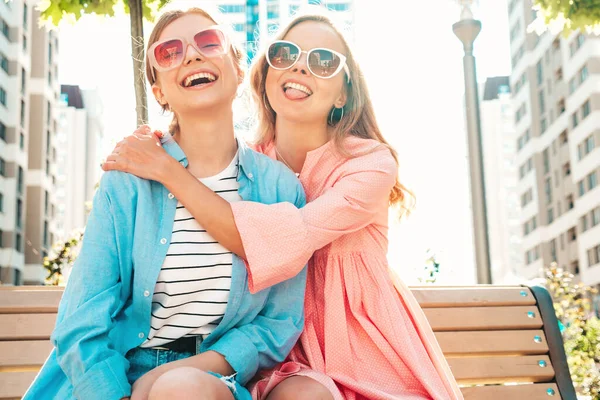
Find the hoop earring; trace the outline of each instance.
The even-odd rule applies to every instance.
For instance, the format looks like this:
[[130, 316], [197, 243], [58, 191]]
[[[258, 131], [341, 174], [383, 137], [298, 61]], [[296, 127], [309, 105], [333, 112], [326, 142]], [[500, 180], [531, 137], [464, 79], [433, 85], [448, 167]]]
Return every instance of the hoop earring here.
[[344, 113], [344, 109], [343, 107], [339, 108], [334, 107], [330, 113], [329, 122], [332, 127], [334, 125], [334, 121], [333, 120], [335, 111], [339, 109], [340, 111], [341, 109], [341, 115], [337, 122], [341, 121], [343, 119]]

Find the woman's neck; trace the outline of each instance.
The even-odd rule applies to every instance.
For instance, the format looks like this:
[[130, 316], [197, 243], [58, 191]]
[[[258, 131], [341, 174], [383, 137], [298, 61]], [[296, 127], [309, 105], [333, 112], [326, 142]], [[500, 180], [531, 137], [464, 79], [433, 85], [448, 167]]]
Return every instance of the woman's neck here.
[[330, 139], [329, 129], [326, 121], [304, 122], [298, 122], [286, 120], [282, 118], [276, 118], [275, 129], [275, 145], [278, 158], [295, 172], [301, 172], [303, 166], [308, 152], [316, 149], [327, 143]]
[[195, 177], [202, 178], [216, 175], [227, 167], [233, 158], [237, 150], [237, 143], [234, 135], [233, 116], [231, 108], [215, 112], [214, 108], [209, 115], [201, 113], [192, 113], [178, 116], [179, 133], [175, 135], [175, 139], [186, 155], [189, 164], [188, 169]]

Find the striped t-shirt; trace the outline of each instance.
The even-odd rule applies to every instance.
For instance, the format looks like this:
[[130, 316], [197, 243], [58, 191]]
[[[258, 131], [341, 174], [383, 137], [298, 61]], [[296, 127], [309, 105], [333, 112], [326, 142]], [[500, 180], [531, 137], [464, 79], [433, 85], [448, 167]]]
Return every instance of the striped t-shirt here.
[[[160, 346], [184, 336], [206, 336], [214, 330], [224, 315], [228, 300], [231, 282], [232, 254], [220, 244], [200, 226], [184, 206], [178, 203], [176, 211], [171, 242], [157, 281], [153, 295], [151, 329], [147, 339], [140, 347], [151, 347]], [[200, 181], [229, 202], [242, 200], [238, 193], [239, 184], [237, 180], [238, 168], [238, 158], [237, 153], [229, 166], [216, 176], [200, 179]]]

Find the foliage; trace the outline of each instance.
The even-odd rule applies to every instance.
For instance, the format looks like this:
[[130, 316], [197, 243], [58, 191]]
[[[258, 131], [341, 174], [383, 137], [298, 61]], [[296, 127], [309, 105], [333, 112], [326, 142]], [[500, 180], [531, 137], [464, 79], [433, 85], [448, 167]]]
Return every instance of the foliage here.
[[428, 248], [426, 256], [425, 264], [422, 276], [418, 277], [418, 280], [420, 283], [433, 284], [436, 282], [440, 271], [440, 263], [438, 262], [436, 254], [430, 249]]
[[574, 283], [573, 275], [559, 268], [554, 264], [545, 270], [546, 285], [554, 301], [554, 307], [561, 326], [570, 372], [576, 389], [580, 395], [590, 396], [594, 400], [600, 400], [600, 320], [595, 316], [591, 306], [593, 297], [598, 292], [591, 288]]
[[63, 277], [64, 268], [68, 266], [72, 266], [77, 256], [77, 249], [83, 238], [83, 232], [75, 232], [72, 236], [63, 241], [60, 241], [54, 244], [50, 255], [44, 258], [43, 265], [48, 273], [46, 280], [46, 284], [55, 286], [64, 284], [64, 275]]
[[[111, 17], [115, 16], [115, 12], [120, 9], [129, 14], [130, 0], [41, 0], [38, 6], [41, 12], [41, 20], [57, 27], [64, 18], [77, 21], [83, 14], [95, 14], [101, 16]], [[169, 0], [145, 0], [140, 3], [142, 3], [143, 17], [150, 21], [153, 21], [158, 11], [167, 4]]]
[[544, 23], [554, 31], [562, 31], [566, 34], [579, 29], [588, 33], [600, 31], [600, 0], [534, 0], [535, 7], [539, 10], [540, 16]]

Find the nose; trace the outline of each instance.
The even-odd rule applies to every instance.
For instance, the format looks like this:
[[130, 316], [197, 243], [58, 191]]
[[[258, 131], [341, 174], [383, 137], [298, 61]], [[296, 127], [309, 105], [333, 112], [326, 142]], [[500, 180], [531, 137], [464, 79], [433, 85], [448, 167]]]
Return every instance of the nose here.
[[194, 62], [197, 61], [203, 61], [204, 57], [195, 49], [195, 47], [190, 44], [188, 44], [185, 51], [184, 65], [189, 65]]
[[307, 65], [307, 53], [303, 51], [300, 55], [300, 57], [295, 65], [293, 66], [292, 71], [294, 72], [298, 72], [303, 75], [308, 75], [309, 71]]

